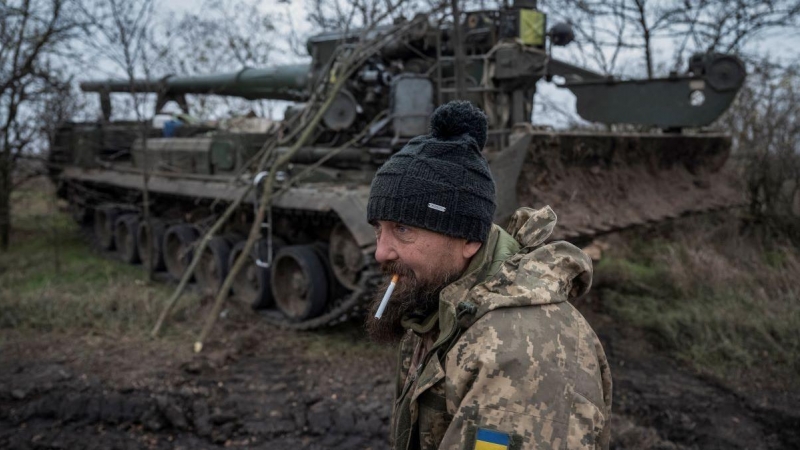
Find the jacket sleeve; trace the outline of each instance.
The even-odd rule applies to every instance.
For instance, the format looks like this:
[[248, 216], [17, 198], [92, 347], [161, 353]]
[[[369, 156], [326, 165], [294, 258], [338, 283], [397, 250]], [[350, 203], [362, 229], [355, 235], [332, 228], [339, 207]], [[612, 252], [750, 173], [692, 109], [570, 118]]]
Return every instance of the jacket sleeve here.
[[439, 448], [457, 450], [482, 448], [475, 443], [483, 436], [499, 436], [501, 444], [507, 436], [507, 446], [485, 448], [520, 450], [549, 448], [568, 449], [599, 449], [608, 447], [607, 423], [611, 404], [606, 405], [600, 363], [606, 359], [596, 354], [595, 336], [581, 315], [570, 306], [549, 305], [536, 308], [506, 308], [489, 312], [464, 332], [445, 357], [445, 392], [448, 411], [453, 417]]

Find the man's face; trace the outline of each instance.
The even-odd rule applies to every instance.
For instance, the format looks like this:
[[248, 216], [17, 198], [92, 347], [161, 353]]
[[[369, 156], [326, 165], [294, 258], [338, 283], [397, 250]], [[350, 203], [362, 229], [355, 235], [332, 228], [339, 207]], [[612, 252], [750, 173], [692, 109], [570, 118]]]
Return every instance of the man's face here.
[[376, 234], [376, 249], [375, 256], [386, 275], [398, 274], [399, 278], [393, 295], [381, 319], [375, 319], [374, 314], [385, 291], [385, 286], [377, 292], [367, 320], [367, 329], [373, 339], [385, 342], [395, 342], [403, 335], [404, 331], [400, 323], [404, 315], [411, 313], [426, 315], [437, 307], [439, 291], [460, 277], [470, 260], [482, 245], [478, 242], [472, 242], [423, 229], [388, 221], [378, 221], [373, 224]]

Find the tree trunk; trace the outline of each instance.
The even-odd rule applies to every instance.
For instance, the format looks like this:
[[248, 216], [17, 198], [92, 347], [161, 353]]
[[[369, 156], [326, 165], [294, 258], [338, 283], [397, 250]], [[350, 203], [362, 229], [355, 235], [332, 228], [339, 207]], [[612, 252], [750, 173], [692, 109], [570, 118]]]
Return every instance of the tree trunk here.
[[[150, 207], [149, 188], [148, 143], [148, 133], [149, 123], [140, 117], [140, 138], [142, 141], [142, 154], [143, 198], [142, 219], [150, 232], [151, 240], [153, 231], [153, 222], [151, 219]], [[145, 265], [147, 273], [147, 282], [154, 281], [154, 267], [152, 257], [148, 257], [146, 261], [142, 261]], [[152, 245], [148, 252], [153, 252]], [[138, 112], [138, 104], [137, 109]]]
[[646, 7], [645, 0], [638, 0], [635, 2], [639, 15], [639, 22], [642, 32], [647, 72], [648, 79], [653, 79], [653, 67], [651, 41], [651, 29], [647, 22]]
[[648, 79], [653, 79], [653, 62], [651, 46], [651, 41], [650, 34], [649, 30], [645, 30], [644, 36], [645, 40], [645, 56], [646, 60], [647, 72]]
[[10, 160], [7, 152], [5, 149], [0, 152], [0, 250], [7, 251], [10, 243], [10, 220], [11, 216], [10, 205], [10, 198], [12, 187], [12, 174]]

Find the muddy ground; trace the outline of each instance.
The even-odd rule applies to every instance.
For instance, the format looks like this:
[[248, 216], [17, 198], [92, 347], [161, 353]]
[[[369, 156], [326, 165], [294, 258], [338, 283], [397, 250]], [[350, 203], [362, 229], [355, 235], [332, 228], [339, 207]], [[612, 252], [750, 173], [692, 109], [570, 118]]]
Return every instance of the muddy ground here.
[[[210, 343], [202, 355], [192, 355], [188, 336], [153, 341], [145, 339], [121, 340], [108, 336], [33, 335], [4, 332], [0, 354], [0, 448], [33, 449], [219, 448], [224, 447], [316, 449], [386, 449], [391, 397], [391, 375], [395, 360], [390, 349], [365, 345], [358, 324], [349, 324], [325, 333], [307, 334], [272, 329], [254, 316], [238, 312], [224, 320], [218, 335], [226, 338]], [[797, 393], [733, 390], [693, 372], [652, 350], [635, 330], [619, 329], [602, 310], [602, 303], [596, 297], [579, 305], [602, 338], [612, 365], [614, 380], [613, 448], [666, 449], [753, 449], [800, 448], [800, 417]]]

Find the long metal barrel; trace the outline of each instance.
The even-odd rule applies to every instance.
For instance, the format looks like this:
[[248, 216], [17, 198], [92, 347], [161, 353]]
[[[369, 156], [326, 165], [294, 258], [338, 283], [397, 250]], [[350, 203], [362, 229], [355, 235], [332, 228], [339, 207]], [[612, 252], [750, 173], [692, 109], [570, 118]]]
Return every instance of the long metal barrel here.
[[246, 68], [236, 72], [223, 73], [199, 76], [168, 76], [158, 80], [104, 80], [83, 82], [79, 85], [83, 91], [107, 93], [114, 92], [128, 93], [135, 92], [146, 92], [157, 93], [166, 97], [174, 95], [191, 94], [209, 94], [240, 97], [251, 100], [260, 99], [267, 99], [297, 101], [305, 101], [308, 97], [308, 90], [310, 66], [305, 64], [279, 66], [268, 68]]

